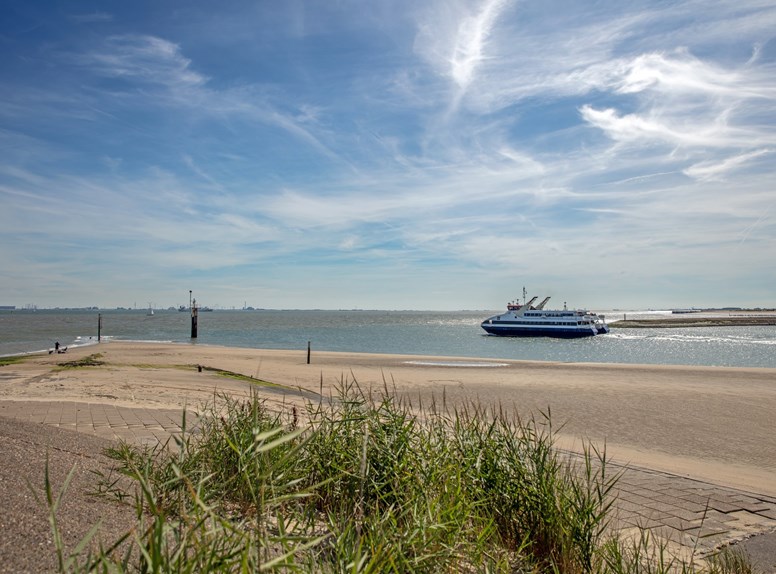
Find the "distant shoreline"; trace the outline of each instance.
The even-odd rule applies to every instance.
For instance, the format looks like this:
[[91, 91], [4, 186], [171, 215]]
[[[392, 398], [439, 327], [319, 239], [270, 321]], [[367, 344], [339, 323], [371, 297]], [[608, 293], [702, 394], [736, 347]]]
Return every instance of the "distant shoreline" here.
[[768, 316], [741, 316], [719, 317], [668, 317], [656, 319], [636, 320], [620, 320], [609, 323], [609, 326], [615, 328], [664, 328], [697, 327], [738, 326], [776, 326], [776, 315], [770, 315]]

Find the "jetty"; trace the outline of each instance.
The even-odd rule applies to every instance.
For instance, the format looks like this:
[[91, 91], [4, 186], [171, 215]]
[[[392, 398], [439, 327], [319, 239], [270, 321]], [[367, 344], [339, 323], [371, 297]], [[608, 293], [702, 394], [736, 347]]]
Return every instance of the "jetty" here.
[[610, 328], [670, 328], [740, 326], [776, 326], [776, 313], [762, 313], [762, 314], [718, 316], [707, 315], [703, 316], [691, 316], [683, 315], [678, 317], [674, 316], [633, 320], [627, 319], [609, 322]]

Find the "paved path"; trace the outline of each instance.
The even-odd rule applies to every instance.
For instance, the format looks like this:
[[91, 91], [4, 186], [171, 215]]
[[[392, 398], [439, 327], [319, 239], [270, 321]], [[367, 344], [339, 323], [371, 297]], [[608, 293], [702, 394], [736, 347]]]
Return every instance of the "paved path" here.
[[[166, 441], [172, 434], [181, 432], [182, 410], [156, 409], [114, 406], [110, 404], [54, 401], [0, 401], [0, 416], [10, 417], [30, 422], [41, 423], [111, 439], [117, 439], [138, 444], [153, 444]], [[188, 415], [196, 421], [196, 414], [191, 411]]]
[[[628, 466], [619, 480], [614, 518], [616, 526], [636, 534], [640, 528], [649, 529], [665, 540], [686, 550], [695, 548], [695, 556], [703, 556], [721, 545], [750, 538], [759, 534], [770, 533], [770, 537], [776, 537], [776, 498], [719, 486], [685, 477]], [[182, 413], [178, 410], [121, 407], [102, 403], [43, 401], [0, 401], [0, 415], [72, 430], [109, 439], [118, 439], [141, 444], [155, 444], [181, 431]], [[760, 560], [761, 569], [766, 572], [776, 572], [776, 555]], [[187, 427], [192, 428], [196, 423], [196, 415], [192, 412], [187, 414]], [[609, 467], [616, 472], [618, 467]]]
[[[723, 487], [689, 478], [651, 470], [628, 467], [618, 482], [618, 496], [615, 505], [620, 528], [628, 529], [648, 528], [664, 539], [690, 549], [696, 548], [699, 555], [704, 555], [722, 545], [747, 539], [756, 534], [776, 532], [776, 498], [735, 489]], [[772, 571], [776, 571], [776, 557], [773, 557]]]

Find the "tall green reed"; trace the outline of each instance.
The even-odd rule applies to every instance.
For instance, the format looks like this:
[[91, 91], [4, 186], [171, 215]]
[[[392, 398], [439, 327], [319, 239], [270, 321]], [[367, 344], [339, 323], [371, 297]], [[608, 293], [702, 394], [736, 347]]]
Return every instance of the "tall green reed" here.
[[172, 443], [148, 450], [125, 444], [111, 451], [120, 471], [134, 480], [134, 494], [110, 485], [118, 500], [134, 499], [138, 520], [132, 531], [133, 550], [119, 558], [105, 552], [82, 563], [83, 571], [200, 572], [309, 571], [314, 572], [628, 572], [673, 570], [677, 563], [655, 565], [656, 570], [641, 570], [646, 545], [636, 547], [635, 556], [623, 543], [604, 536], [617, 475], [609, 475], [605, 451], [589, 447], [579, 456], [556, 450], [550, 415], [524, 420], [501, 409], [488, 409], [472, 404], [459, 409], [413, 409], [386, 386], [377, 393], [360, 388], [354, 380], [341, 380], [331, 400], [308, 404], [301, 425], [294, 414], [271, 412], [257, 394], [244, 402], [218, 395], [192, 432], [186, 431]]

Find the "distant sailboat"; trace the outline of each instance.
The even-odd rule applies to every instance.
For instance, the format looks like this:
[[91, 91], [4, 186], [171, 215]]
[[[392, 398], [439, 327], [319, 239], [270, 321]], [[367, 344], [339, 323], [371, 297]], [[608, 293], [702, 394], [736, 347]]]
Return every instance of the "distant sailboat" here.
[[147, 316], [152, 316], [154, 315], [154, 311], [151, 304], [149, 302], [149, 307], [148, 309]]

